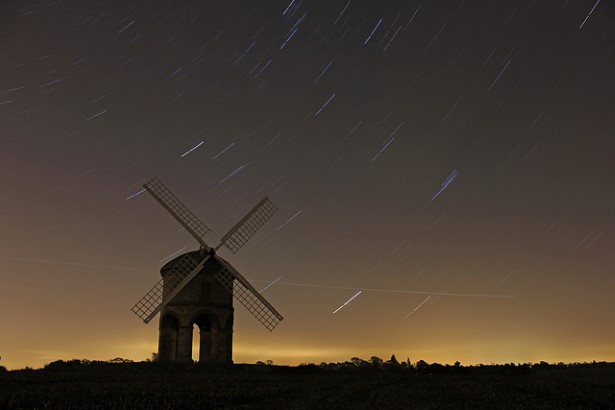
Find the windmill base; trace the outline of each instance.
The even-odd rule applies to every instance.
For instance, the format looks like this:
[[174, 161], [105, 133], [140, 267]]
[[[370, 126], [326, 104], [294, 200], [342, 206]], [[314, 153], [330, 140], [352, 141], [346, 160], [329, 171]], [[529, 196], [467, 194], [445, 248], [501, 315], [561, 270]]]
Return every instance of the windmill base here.
[[219, 326], [220, 322], [213, 311], [201, 311], [194, 320], [190, 320], [192, 315], [179, 314], [176, 309], [165, 309], [161, 317], [159, 332], [158, 362], [193, 362], [193, 333], [198, 327], [199, 335], [199, 352], [198, 363], [215, 363], [232, 364], [232, 326], [228, 328]]

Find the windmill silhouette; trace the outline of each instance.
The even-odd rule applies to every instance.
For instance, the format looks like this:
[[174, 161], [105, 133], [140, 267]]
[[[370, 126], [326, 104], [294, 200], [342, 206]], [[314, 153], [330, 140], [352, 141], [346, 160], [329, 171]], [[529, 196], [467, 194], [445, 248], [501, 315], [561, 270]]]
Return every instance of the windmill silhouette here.
[[157, 177], [142, 185], [200, 244], [200, 250], [180, 255], [163, 266], [160, 271], [162, 279], [130, 309], [147, 324], [160, 312], [158, 360], [170, 362], [192, 362], [192, 331], [195, 324], [200, 328], [199, 362], [212, 363], [232, 363], [233, 297], [243, 304], [253, 316], [271, 331], [284, 318], [230, 263], [215, 253], [223, 245], [235, 254], [277, 210], [271, 201], [266, 197], [262, 200], [222, 238], [219, 245], [214, 248], [209, 247], [202, 237], [211, 230], [182, 204]]

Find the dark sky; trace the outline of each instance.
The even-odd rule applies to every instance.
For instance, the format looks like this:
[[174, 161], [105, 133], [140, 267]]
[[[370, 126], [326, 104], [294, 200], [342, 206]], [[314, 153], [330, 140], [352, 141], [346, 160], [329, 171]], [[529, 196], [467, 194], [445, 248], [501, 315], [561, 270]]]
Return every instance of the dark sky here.
[[[7, 368], [38, 366], [57, 359], [126, 357], [141, 361], [157, 350], [157, 320], [146, 326], [128, 310], [159, 278], [158, 269], [173, 255], [199, 246], [146, 194], [135, 195], [147, 179], [158, 175], [184, 203], [214, 230], [207, 238], [213, 244], [266, 194], [280, 210], [237, 255], [221, 252], [259, 289], [282, 277], [262, 293], [286, 318], [271, 334], [236, 303], [234, 362], [270, 360], [283, 365], [376, 356], [449, 363], [615, 360], [615, 215], [615, 5], [612, 0], [568, 1], [253, 1], [5, 1], [0, 8], [0, 357]], [[359, 295], [336, 313], [332, 313], [360, 291]]]

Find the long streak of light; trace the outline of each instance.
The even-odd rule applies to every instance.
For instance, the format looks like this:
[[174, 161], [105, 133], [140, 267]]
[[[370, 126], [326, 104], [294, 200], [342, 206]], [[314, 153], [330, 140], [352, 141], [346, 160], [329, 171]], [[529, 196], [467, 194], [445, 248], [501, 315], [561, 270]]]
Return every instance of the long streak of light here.
[[274, 142], [274, 141], [280, 137], [281, 133], [279, 133], [266, 145], [269, 146]]
[[435, 200], [454, 180], [458, 175], [460, 173], [456, 170], [454, 170], [445, 180], [441, 185], [437, 192], [433, 195], [431, 201]]
[[319, 115], [322, 110], [332, 101], [336, 94], [334, 93], [314, 115], [315, 117]]
[[239, 56], [233, 64], [234, 66], [238, 64], [245, 56], [255, 44], [256, 42], [257, 41], [253, 41], [251, 45]]
[[406, 25], [403, 30], [405, 32], [408, 27], [413, 20], [416, 15], [421, 7], [420, 3], [419, 5], [415, 11]]
[[18, 86], [20, 87], [16, 87], [9, 89], [0, 91], [0, 93], [6, 93], [23, 89], [27, 88], [24, 86]]
[[372, 31], [365, 41], [364, 44], [365, 45], [367, 44], [375, 32], [376, 32], [383, 20], [382, 18], [381, 18], [373, 29]]
[[276, 230], [280, 230], [282, 228], [290, 222], [302, 212], [300, 209], [294, 216], [293, 216], [277, 228], [276, 229]]
[[212, 159], [216, 159], [222, 155], [231, 148], [235, 145], [235, 142], [233, 142], [219, 153], [213, 157], [212, 158]]
[[283, 15], [285, 15], [289, 10], [295, 1], [296, 0], [292, 0], [285, 10], [284, 9]]
[[516, 272], [516, 269], [514, 269], [506, 275], [500, 282], [497, 286], [499, 287], [510, 277]]
[[138, 271], [146, 271], [148, 272], [152, 270], [118, 266], [106, 265], [102, 265], [81, 263], [60, 261], [49, 260], [28, 258], [9, 256], [0, 256], [0, 259], [9, 260], [13, 260], [25, 262], [34, 262], [39, 263], [54, 264], [85, 267], [100, 268], [121, 270]]
[[220, 184], [225, 182], [227, 180], [240, 172], [246, 167], [250, 164], [249, 163], [245, 163], [247, 164], [242, 165], [228, 175], [220, 181]]
[[432, 44], [436, 41], [446, 25], [446, 22], [445, 22], [438, 32], [431, 40], [428, 44], [425, 50], [426, 51], [430, 48]]
[[351, 2], [351, 0], [346, 4], [346, 5], [340, 14], [335, 21], [334, 24], [338, 24], [337, 23], [344, 13], [350, 4]]
[[271, 64], [272, 60], [271, 58], [260, 70], [255, 76], [254, 78], [256, 78]]
[[137, 196], [146, 191], [147, 190], [143, 189], [138, 192], [126, 198], [126, 200], [129, 200]]
[[395, 139], [394, 137], [392, 138], [391, 138], [377, 154], [372, 158], [371, 162], [374, 162], [388, 147]]
[[204, 144], [205, 141], [201, 141], [201, 142], [181, 155], [181, 158], [183, 158], [191, 153], [197, 149]]
[[354, 299], [362, 293], [362, 291], [358, 291], [356, 294], [349, 299], [333, 312], [334, 315], [336, 313], [348, 304]]
[[[437, 292], [431, 292], [404, 290], [369, 288], [361, 288], [361, 291], [383, 292], [387, 293], [412, 294], [438, 296], [467, 297], [498, 298], [513, 298], [513, 295], [497, 294], [479, 294], [459, 293]], [[30, 262], [76, 266], [122, 270], [150, 272], [151, 269], [136, 268], [120, 266], [92, 264], [40, 259], [27, 258], [12, 256], [0, 256], [0, 259], [21, 261], [26, 262]], [[276, 281], [275, 283], [279, 285], [329, 289], [350, 290], [360, 290], [356, 287], [333, 286], [312, 284], [289, 282], [282, 282]], [[257, 280], [252, 280], [252, 282], [266, 283], [269, 281]]]
[[132, 21], [128, 24], [118, 31], [118, 34], [122, 33], [124, 31], [135, 23], [134, 19], [133, 21]]
[[605, 232], [600, 232], [591, 242], [586, 248], [585, 246], [585, 250], [587, 250], [601, 237], [604, 233]]
[[[513, 298], [513, 295], [497, 294], [482, 294], [460, 293], [438, 292], [413, 291], [409, 290], [384, 289], [374, 288], [363, 288], [338, 286], [334, 286], [288, 282], [277, 282], [278, 285], [292, 286], [316, 288], [328, 289], [351, 290], [357, 290], [379, 292], [405, 294], [414, 294], [423, 295], [440, 296], [463, 297], [499, 298]], [[257, 280], [253, 280], [253, 282], [258, 282], [265, 283], [268, 281]]]
[[358, 127], [362, 124], [363, 120], [360, 120], [349, 133], [344, 137], [343, 141], [344, 141], [351, 135], [355, 132]]
[[259, 293], [261, 293], [273, 285], [281, 279], [282, 278], [281, 276], [279, 277], [259, 291]]
[[160, 260], [159, 259], [159, 263], [165, 261], [163, 260], [169, 259], [173, 257], [183, 251], [187, 249], [185, 246], [180, 249], [165, 257]]
[[578, 250], [594, 233], [595, 232], [591, 232], [575, 247], [575, 250]]
[[314, 85], [324, 74], [329, 68], [332, 64], [332, 62], [329, 62], [327, 66], [325, 68], [320, 74], [313, 82]]
[[419, 309], [422, 305], [428, 301], [432, 296], [429, 296], [425, 299], [407, 315], [403, 318], [406, 319]]
[[169, 80], [176, 76], [181, 70], [182, 72], [183, 67], [180, 67], [172, 73], [168, 78], [167, 76], [167, 80]]
[[86, 119], [86, 121], [88, 121], [92, 119], [96, 118], [101, 115], [107, 112], [109, 110], [107, 109], [104, 110]]
[[286, 45], [292, 38], [298, 30], [296, 27], [291, 33], [289, 36], [279, 48], [280, 50], [284, 48]]
[[511, 62], [509, 59], [504, 67], [500, 72], [496, 78], [492, 83], [488, 90], [489, 91], [490, 91], [502, 75], [510, 63]]
[[401, 30], [401, 25], [400, 25], [397, 30], [391, 38], [383, 50], [384, 51], [386, 51], [387, 50], [389, 46], [395, 38], [400, 30]]
[[589, 18], [591, 14], [592, 14], [594, 10], [597, 6], [599, 4], [600, 0], [597, 0], [596, 2], [588, 14], [583, 21], [579, 27], [579, 29], [581, 29]]
[[385, 143], [382, 149], [372, 158], [372, 162], [374, 162], [389, 146], [395, 139], [395, 137], [394, 136], [404, 123], [404, 121], [402, 121], [397, 127], [389, 136], [389, 138]]

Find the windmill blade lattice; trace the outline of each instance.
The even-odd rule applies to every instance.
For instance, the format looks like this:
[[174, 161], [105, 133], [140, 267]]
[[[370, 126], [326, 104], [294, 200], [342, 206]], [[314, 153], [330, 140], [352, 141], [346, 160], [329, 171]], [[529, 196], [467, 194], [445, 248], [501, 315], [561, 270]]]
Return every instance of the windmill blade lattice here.
[[174, 194], [157, 178], [154, 178], [143, 185], [143, 187], [177, 220], [207, 251], [209, 248], [202, 237], [212, 230], [204, 224], [200, 219], [184, 206]]
[[223, 245], [227, 247], [231, 252], [236, 253], [254, 234], [277, 210], [277, 207], [270, 201], [268, 197], [265, 197], [238, 223], [221, 239], [221, 243], [218, 248]]
[[216, 279], [226, 287], [228, 291], [232, 293], [235, 298], [246, 307], [248, 311], [266, 327], [271, 332], [283, 318], [271, 304], [255, 290], [245, 278], [231, 266], [220, 258], [215, 258], [223, 267], [219, 272], [214, 275]]
[[130, 309], [147, 324], [180, 290], [183, 286], [179, 287], [183, 282], [187, 282], [198, 273], [209, 256], [207, 256], [198, 264], [188, 253], [176, 262], [171, 271], [166, 274], [164, 278], [157, 282], [155, 286], [142, 298]]

